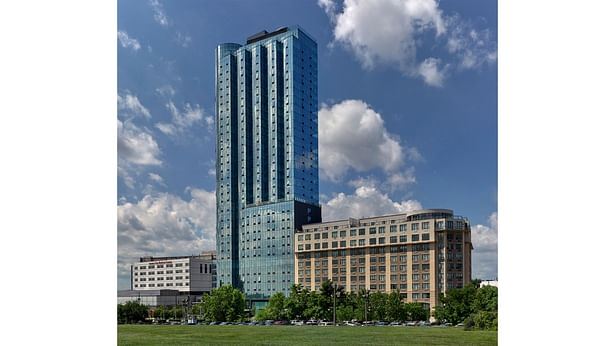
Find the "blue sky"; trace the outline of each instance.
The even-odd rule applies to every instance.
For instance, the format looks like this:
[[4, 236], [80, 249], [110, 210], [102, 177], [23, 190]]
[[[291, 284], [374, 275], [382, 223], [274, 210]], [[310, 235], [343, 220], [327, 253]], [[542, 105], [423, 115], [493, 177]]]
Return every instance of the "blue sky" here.
[[473, 277], [490, 278], [497, 277], [497, 35], [497, 3], [493, 1], [370, 0], [334, 1], [158, 1], [118, 1], [117, 79], [118, 118], [118, 289], [129, 289], [129, 264], [142, 255], [183, 255], [215, 248], [215, 134], [213, 125], [214, 48], [221, 42], [245, 43], [247, 37], [264, 29], [271, 31], [282, 26], [300, 25], [319, 42], [319, 89], [320, 195], [325, 220], [403, 212], [419, 208], [447, 208], [469, 218], [473, 227]]

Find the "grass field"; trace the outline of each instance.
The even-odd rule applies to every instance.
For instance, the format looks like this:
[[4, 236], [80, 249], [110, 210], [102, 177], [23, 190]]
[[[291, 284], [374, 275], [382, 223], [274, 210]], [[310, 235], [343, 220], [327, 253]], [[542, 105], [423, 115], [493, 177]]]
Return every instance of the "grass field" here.
[[175, 345], [198, 344], [234, 344], [287, 345], [304, 344], [327, 345], [331, 344], [345, 345], [497, 345], [497, 332], [481, 331], [465, 331], [461, 328], [453, 327], [347, 327], [291, 326], [217, 326], [185, 325], [118, 325], [118, 345], [141, 345], [162, 344]]

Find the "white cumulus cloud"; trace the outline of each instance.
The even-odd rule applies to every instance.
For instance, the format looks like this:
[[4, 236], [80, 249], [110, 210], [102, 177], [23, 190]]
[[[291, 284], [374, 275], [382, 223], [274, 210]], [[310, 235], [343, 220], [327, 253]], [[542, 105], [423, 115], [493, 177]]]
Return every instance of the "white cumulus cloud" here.
[[336, 5], [334, 1], [332, 0], [318, 0], [318, 5], [324, 10], [327, 15], [331, 17], [335, 15], [335, 11]]
[[399, 190], [403, 190], [407, 185], [412, 184], [417, 182], [415, 174], [414, 175], [415, 171], [414, 167], [403, 168], [405, 169], [398, 171], [387, 176], [384, 186], [390, 191], [393, 192]]
[[459, 61], [457, 68], [460, 70], [471, 69], [478, 69], [485, 64], [489, 65], [495, 62], [497, 58], [497, 48], [491, 32], [487, 29], [481, 31], [477, 31], [467, 22], [463, 22], [458, 16], [454, 16], [448, 19], [447, 24], [451, 28], [447, 43], [448, 51], [456, 56]]
[[130, 286], [128, 280], [130, 263], [142, 256], [164, 256], [197, 254], [204, 250], [215, 250], [215, 219], [216, 199], [215, 192], [194, 188], [188, 188], [190, 199], [185, 200], [173, 194], [163, 193], [155, 195], [147, 194], [142, 199], [135, 203], [124, 202], [117, 206], [118, 246], [118, 270], [121, 282], [117, 285], [126, 289]]
[[161, 3], [157, 0], [151, 0], [150, 3], [153, 9], [154, 13], [154, 18], [159, 24], [163, 26], [167, 26], [169, 22]]
[[[448, 67], [457, 65], [459, 70], [479, 67], [484, 62], [493, 62], [496, 57], [493, 41], [488, 30], [479, 32], [466, 22], [462, 22], [457, 15], [445, 17], [436, 0], [345, 0], [341, 10], [337, 13], [335, 4], [330, 0], [319, 0], [318, 4], [330, 18], [334, 26], [333, 33], [334, 41], [352, 51], [363, 67], [368, 70], [380, 65], [393, 66], [409, 77], [422, 78], [427, 85], [439, 87], [443, 85]], [[435, 56], [418, 59], [416, 57], [434, 55], [430, 52], [443, 43], [448, 47], [451, 57]], [[422, 44], [428, 38], [435, 41], [433, 46], [428, 47], [431, 51], [426, 51]]]
[[472, 255], [472, 262], [473, 266], [472, 271], [473, 278], [492, 279], [498, 277], [498, 217], [497, 212], [493, 212], [488, 219], [488, 225], [477, 224], [472, 226], [472, 232], [471, 236], [474, 249]]
[[117, 121], [118, 131], [118, 140], [117, 144], [118, 154], [118, 158], [132, 164], [143, 165], [159, 165], [163, 162], [158, 158], [161, 152], [156, 141], [154, 139], [149, 133], [128, 121], [123, 122], [119, 120]]
[[448, 66], [441, 68], [438, 67], [440, 60], [435, 58], [428, 58], [423, 61], [418, 67], [418, 74], [422, 77], [426, 84], [431, 86], [442, 87], [445, 76], [446, 71]]
[[191, 36], [180, 33], [182, 32], [177, 31], [175, 37], [175, 42], [176, 42], [181, 46], [184, 48], [187, 48], [192, 40]]
[[386, 171], [394, 171], [398, 169], [409, 159], [416, 158], [417, 151], [404, 148], [399, 141], [386, 130], [382, 117], [361, 100], [347, 100], [331, 106], [323, 105], [319, 111], [319, 162], [324, 178], [334, 181], [339, 181], [350, 168], [360, 171], [366, 171], [380, 166]]
[[176, 129], [175, 126], [169, 123], [158, 123], [154, 125], [157, 128], [162, 132], [168, 135], [173, 135], [176, 133]]
[[215, 121], [214, 120], [213, 116], [210, 115], [205, 117], [205, 122], [207, 126], [207, 130], [210, 132], [213, 132], [214, 128]]
[[331, 198], [324, 204], [322, 209], [324, 221], [329, 221], [345, 219], [351, 217], [358, 218], [408, 212], [422, 209], [421, 203], [415, 200], [407, 200], [399, 202], [395, 202], [385, 193], [383, 193], [373, 186], [358, 186], [353, 194], [340, 193]]
[[128, 90], [123, 96], [118, 94], [117, 99], [118, 115], [130, 115], [143, 116], [146, 118], [151, 118], [151, 115], [148, 109], [141, 104], [137, 96], [131, 94]]
[[162, 96], [171, 96], [175, 95], [176, 91], [171, 85], [166, 85], [156, 88], [156, 92]]
[[[182, 133], [194, 124], [204, 118], [204, 111], [198, 104], [193, 108], [189, 103], [185, 103], [183, 111], [178, 110], [173, 102], [169, 101], [166, 105], [166, 107], [171, 113], [172, 119], [172, 123], [158, 123], [155, 125], [159, 130], [168, 135], [177, 135]], [[207, 119], [206, 117], [205, 121], [209, 126], [212, 119]]]
[[164, 183], [164, 179], [159, 175], [154, 173], [149, 172], [151, 173], [148, 174], [150, 179], [156, 182], [162, 186], [165, 186], [166, 188], [166, 184]]
[[124, 167], [118, 166], [118, 176], [121, 177], [124, 182], [125, 185], [131, 189], [134, 189], [136, 181]]
[[135, 51], [138, 51], [141, 47], [141, 46], [138, 40], [130, 37], [129, 36], [125, 31], [118, 31], [117, 35], [121, 45], [125, 48], [129, 48]]
[[[435, 0], [345, 0], [341, 13], [330, 15], [335, 26], [334, 31], [334, 39], [351, 49], [365, 68], [371, 68], [378, 63], [392, 64], [396, 65], [409, 73], [416, 57], [418, 35], [428, 31], [433, 31], [436, 36], [443, 34], [446, 30], [441, 12]], [[324, 7], [329, 13], [333, 12], [331, 7]]]

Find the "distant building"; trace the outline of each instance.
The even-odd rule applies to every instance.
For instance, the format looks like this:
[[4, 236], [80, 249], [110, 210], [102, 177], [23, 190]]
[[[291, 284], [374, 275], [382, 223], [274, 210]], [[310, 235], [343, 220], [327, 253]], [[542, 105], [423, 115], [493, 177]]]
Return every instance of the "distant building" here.
[[485, 286], [491, 286], [498, 287], [498, 280], [496, 279], [494, 280], [485, 280], [480, 283], [480, 286], [481, 288]]
[[163, 257], [141, 257], [139, 262], [134, 263], [131, 267], [131, 290], [136, 291], [150, 291], [173, 290], [197, 295], [201, 295], [205, 292], [210, 292], [212, 288], [216, 287], [216, 251], [208, 251], [195, 256]]
[[169, 307], [191, 305], [199, 301], [202, 294], [189, 294], [189, 292], [181, 292], [177, 290], [169, 290], [165, 289], [159, 290], [124, 290], [118, 291], [117, 300], [117, 304], [124, 304], [131, 301], [135, 301], [148, 306], [150, 309], [154, 309], [162, 305]]
[[316, 291], [326, 279], [344, 287], [346, 291], [357, 291], [363, 289], [373, 292], [379, 291], [389, 293], [398, 289], [407, 302], [418, 302], [430, 308], [438, 304], [438, 295], [448, 289], [459, 288], [471, 283], [471, 254], [472, 248], [470, 223], [467, 218], [454, 215], [452, 210], [442, 209], [430, 209], [401, 214], [359, 219], [352, 219], [305, 225], [295, 233], [295, 252], [294, 270], [295, 283]]

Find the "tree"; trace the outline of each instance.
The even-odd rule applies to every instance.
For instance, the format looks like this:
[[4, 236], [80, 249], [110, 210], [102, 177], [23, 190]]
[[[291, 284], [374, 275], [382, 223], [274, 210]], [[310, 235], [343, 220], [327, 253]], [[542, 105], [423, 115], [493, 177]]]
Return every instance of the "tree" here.
[[193, 315], [202, 315], [205, 310], [205, 305], [203, 301], [204, 300], [202, 300], [198, 302], [193, 304], [192, 305], [190, 309], [189, 313]]
[[286, 310], [287, 319], [291, 320], [298, 319], [304, 320], [310, 318], [304, 315], [307, 306], [307, 302], [309, 298], [309, 290], [305, 289], [299, 284], [293, 284], [290, 288], [290, 295], [284, 302], [284, 307]]
[[368, 317], [375, 320], [384, 321], [386, 318], [386, 311], [387, 295], [379, 291], [369, 296], [369, 305], [370, 313]]
[[[176, 305], [174, 305], [172, 309], [165, 311], [165, 316], [167, 316], [167, 318], [175, 319], [176, 318], [181, 320], [184, 314], [184, 310], [183, 307]], [[168, 312], [168, 316], [167, 314]]]
[[271, 320], [282, 320], [286, 318], [285, 305], [285, 297], [283, 292], [277, 292], [270, 297], [268, 305], [263, 309], [260, 310], [254, 318], [260, 321]]
[[282, 320], [286, 318], [284, 303], [286, 298], [283, 292], [277, 292], [270, 297], [268, 306], [266, 307], [270, 309], [275, 320]]
[[253, 318], [257, 321], [261, 321], [274, 320], [274, 318], [272, 314], [271, 315], [271, 310], [269, 310], [265, 308], [261, 308], [256, 314]]
[[399, 291], [397, 290], [390, 293], [386, 298], [386, 310], [385, 317], [387, 321], [405, 321], [407, 317], [407, 312], [404, 305], [403, 300]]
[[354, 309], [352, 305], [341, 305], [336, 308], [336, 318], [338, 322], [341, 321], [349, 321], [353, 319], [354, 315]]
[[429, 318], [429, 310], [423, 307], [421, 303], [415, 302], [410, 303], [406, 304], [406, 310], [410, 320], [413, 321], [427, 321]]
[[483, 280], [481, 279], [475, 279], [471, 281], [473, 286], [474, 286], [475, 289], [479, 289], [480, 287], [480, 285]]
[[472, 307], [475, 312], [482, 311], [498, 311], [498, 288], [493, 286], [484, 286], [476, 291], [476, 295]]
[[135, 301], [130, 301], [123, 305], [118, 303], [118, 322], [123, 323], [133, 323], [143, 321], [149, 317], [149, 310], [147, 306]]
[[328, 316], [328, 310], [327, 312], [328, 305], [325, 297], [321, 294], [319, 294], [315, 291], [310, 291], [308, 297], [305, 311], [304, 316], [308, 319], [314, 319], [329, 320], [332, 318]]
[[203, 295], [202, 299], [202, 303], [204, 303], [205, 308], [203, 312], [206, 319], [217, 321], [240, 321], [246, 317], [244, 312], [246, 305], [245, 295], [237, 289], [233, 289], [231, 285], [226, 285], [217, 289], [213, 289], [209, 295]]
[[446, 296], [441, 294], [440, 295], [439, 299], [442, 305], [434, 307], [434, 317], [440, 322], [447, 322], [455, 324], [460, 323], [472, 314], [474, 311], [472, 307], [476, 294], [476, 290], [472, 284], [470, 284], [460, 289], [451, 289], [446, 292]]
[[161, 305], [155, 309], [152, 316], [158, 319], [167, 319], [171, 317], [173, 317], [173, 310], [168, 309], [165, 305]]
[[491, 330], [498, 331], [498, 313], [493, 311], [481, 311], [471, 315], [464, 320], [464, 330]]
[[366, 320], [370, 320], [370, 316], [368, 312], [366, 317], [366, 310], [369, 312], [370, 310], [370, 303], [368, 298], [366, 298], [370, 293], [365, 289], [359, 289], [358, 293], [352, 296], [353, 304], [355, 306], [354, 319], [362, 321]]

